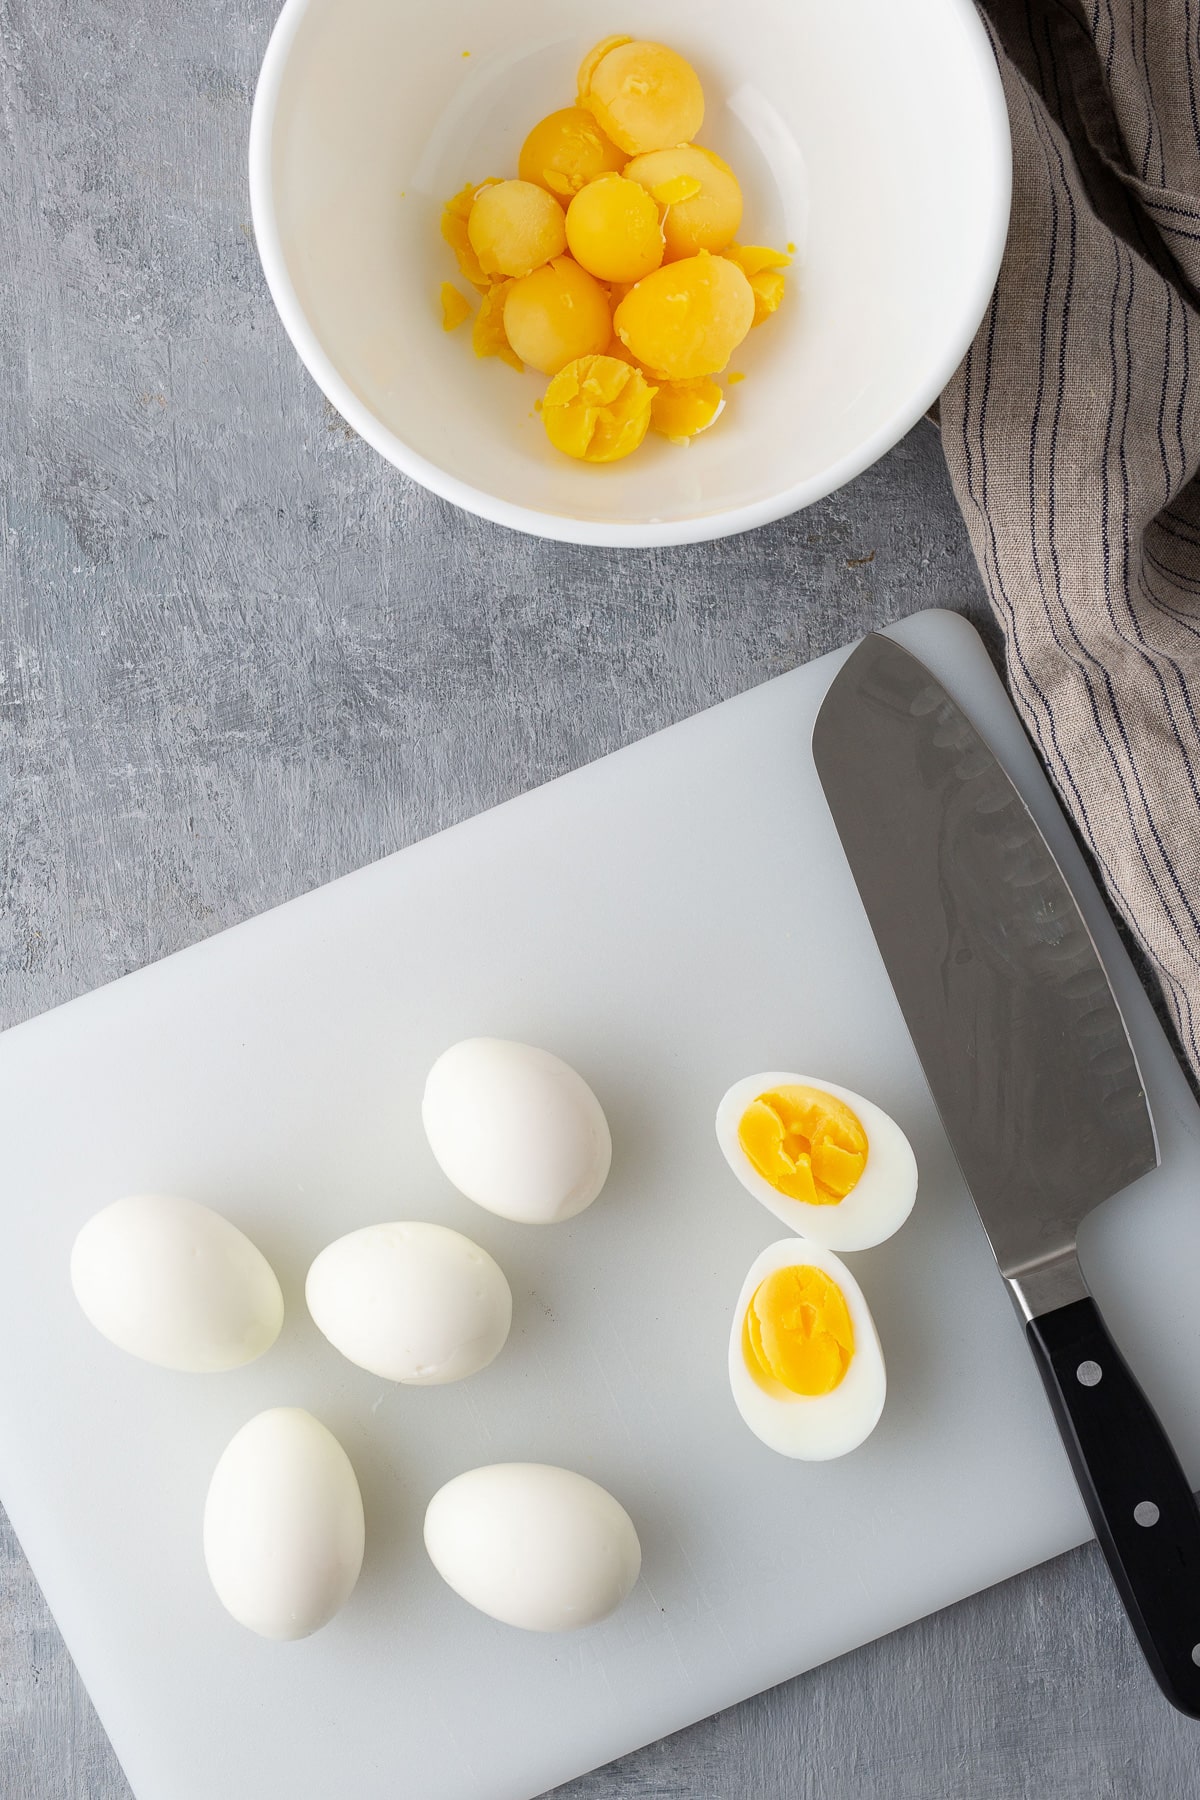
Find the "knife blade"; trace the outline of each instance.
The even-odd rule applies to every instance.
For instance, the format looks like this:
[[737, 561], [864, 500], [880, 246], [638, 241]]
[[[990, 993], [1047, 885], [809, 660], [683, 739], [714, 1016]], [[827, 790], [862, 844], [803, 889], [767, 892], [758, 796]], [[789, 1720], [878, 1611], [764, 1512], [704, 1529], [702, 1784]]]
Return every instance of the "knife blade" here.
[[819, 777], [863, 904], [939, 1113], [999, 1266], [1015, 1301], [1094, 1528], [1149, 1665], [1172, 1704], [1200, 1718], [1200, 1511], [1167, 1436], [1110, 1337], [1087, 1288], [1076, 1254], [1076, 1231], [1087, 1212], [1158, 1164], [1157, 1140], [1136, 1056], [1098, 951], [1053, 853], [997, 757], [929, 669], [894, 640], [874, 633], [856, 648], [832, 682], [815, 724], [811, 746]]

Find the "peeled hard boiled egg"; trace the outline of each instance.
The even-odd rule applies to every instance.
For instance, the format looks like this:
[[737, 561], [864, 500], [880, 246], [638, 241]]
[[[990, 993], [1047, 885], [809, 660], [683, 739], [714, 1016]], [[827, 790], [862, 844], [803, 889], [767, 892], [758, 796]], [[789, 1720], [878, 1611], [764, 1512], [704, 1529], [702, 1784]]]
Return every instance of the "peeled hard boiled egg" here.
[[589, 1206], [603, 1188], [611, 1163], [611, 1139], [604, 1113], [593, 1091], [569, 1065], [545, 1050], [501, 1039], [473, 1038], [454, 1045], [439, 1057], [428, 1075], [421, 1112], [434, 1157], [452, 1184], [470, 1199], [499, 1216], [525, 1223], [551, 1223], [570, 1218]]
[[470, 1605], [504, 1623], [543, 1633], [570, 1630], [599, 1622], [619, 1606], [636, 1583], [641, 1565], [640, 1543], [629, 1515], [607, 1491], [584, 1476], [562, 1468], [537, 1464], [511, 1463], [473, 1469], [451, 1480], [435, 1494], [425, 1514], [425, 1545], [439, 1575]]
[[260, 1413], [238, 1431], [219, 1460], [209, 1487], [204, 1518], [204, 1554], [210, 1578], [221, 1602], [238, 1622], [268, 1639], [298, 1639], [309, 1635], [328, 1622], [353, 1592], [364, 1554], [364, 1516], [358, 1481], [345, 1451], [325, 1426], [302, 1408], [280, 1407]]
[[71, 1255], [70, 1272], [74, 1294], [89, 1321], [116, 1346], [153, 1364], [187, 1373], [230, 1370], [258, 1358], [276, 1341], [285, 1315], [282, 1294], [274, 1272], [254, 1244], [226, 1218], [190, 1199], [159, 1194], [122, 1197], [93, 1216], [78, 1233]]
[[866, 1099], [835, 1084], [792, 1073], [768, 1072], [736, 1082], [722, 1098], [716, 1116], [716, 1136], [728, 1163], [745, 1188], [790, 1229], [833, 1250], [856, 1250], [876, 1245], [892, 1235], [910, 1214], [917, 1190], [917, 1165], [906, 1136], [889, 1116]]
[[878, 1335], [860, 1287], [843, 1263], [828, 1249], [790, 1237], [769, 1247], [754, 1262], [739, 1294], [729, 1344], [729, 1373], [733, 1398], [745, 1423], [765, 1445], [785, 1456], [812, 1461], [836, 1458], [857, 1447], [871, 1433], [881, 1414], [886, 1392], [886, 1375]]
[[313, 1262], [306, 1281], [306, 1300], [313, 1319], [330, 1343], [352, 1362], [384, 1379], [418, 1385], [444, 1384], [469, 1376], [489, 1364], [505, 1344], [511, 1323], [512, 1295], [505, 1275], [490, 1255], [462, 1234], [433, 1223], [405, 1222], [375, 1225], [350, 1233], [328, 1246]]

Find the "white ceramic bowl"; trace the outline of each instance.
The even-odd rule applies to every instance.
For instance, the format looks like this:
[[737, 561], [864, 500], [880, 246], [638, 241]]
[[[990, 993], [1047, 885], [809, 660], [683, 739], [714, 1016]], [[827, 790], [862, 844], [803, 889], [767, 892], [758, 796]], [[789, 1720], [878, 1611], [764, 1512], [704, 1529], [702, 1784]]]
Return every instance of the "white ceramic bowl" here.
[[[266, 277], [287, 332], [315, 380], [352, 428], [401, 470], [461, 506], [506, 525], [571, 542], [651, 546], [706, 539], [760, 525], [825, 495], [875, 460], [922, 415], [960, 360], [986, 307], [1007, 230], [1010, 182], [1009, 132], [995, 60], [969, 0], [506, 0], [287, 0], [267, 50], [254, 105], [249, 155], [253, 220]], [[730, 365], [745, 372], [717, 426], [685, 448], [655, 438], [615, 466], [580, 465], [551, 448], [533, 406], [546, 378], [473, 357], [468, 328], [441, 330], [438, 283], [458, 275], [439, 233], [440, 203], [468, 180], [514, 172], [521, 141], [538, 117], [573, 100], [575, 67], [593, 42], [618, 30], [671, 43], [698, 67], [709, 108], [700, 139], [734, 164], [746, 194], [743, 242], [796, 243], [798, 253], [783, 309], [748, 338]]]

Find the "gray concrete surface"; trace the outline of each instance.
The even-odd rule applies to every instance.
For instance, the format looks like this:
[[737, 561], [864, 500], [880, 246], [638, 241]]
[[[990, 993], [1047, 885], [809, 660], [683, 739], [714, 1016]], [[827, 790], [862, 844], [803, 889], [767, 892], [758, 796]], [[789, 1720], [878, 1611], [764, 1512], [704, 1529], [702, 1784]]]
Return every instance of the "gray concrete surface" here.
[[[5, 506], [0, 579], [0, 1023], [11, 1024], [776, 673], [915, 606], [945, 605], [986, 616], [932, 426], [922, 425], [872, 472], [814, 510], [749, 537], [700, 548], [620, 555], [539, 544], [479, 523], [407, 484], [346, 431], [300, 369], [272, 312], [252, 246], [243, 169], [249, 97], [274, 10], [270, 0], [170, 8], [156, 0], [4, 0], [0, 20], [5, 180], [0, 191], [0, 470]], [[1183, 1800], [1200, 1793], [1200, 1730], [1168, 1712], [1145, 1675], [1094, 1549], [1058, 1561], [560, 1790], [573, 1800]], [[17, 1545], [0, 1524], [0, 1797], [4, 1800], [128, 1800], [128, 1790]]]

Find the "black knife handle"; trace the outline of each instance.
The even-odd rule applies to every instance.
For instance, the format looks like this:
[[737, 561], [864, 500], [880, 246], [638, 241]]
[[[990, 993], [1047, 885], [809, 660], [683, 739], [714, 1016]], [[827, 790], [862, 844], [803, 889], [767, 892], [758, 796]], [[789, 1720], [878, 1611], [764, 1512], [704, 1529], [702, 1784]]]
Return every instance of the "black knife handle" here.
[[1185, 1714], [1200, 1718], [1200, 1513], [1186, 1477], [1159, 1420], [1112, 1341], [1092, 1298], [1086, 1297], [1028, 1321], [1027, 1332], [1077, 1480], [1101, 1546], [1148, 1663], [1166, 1697]]

